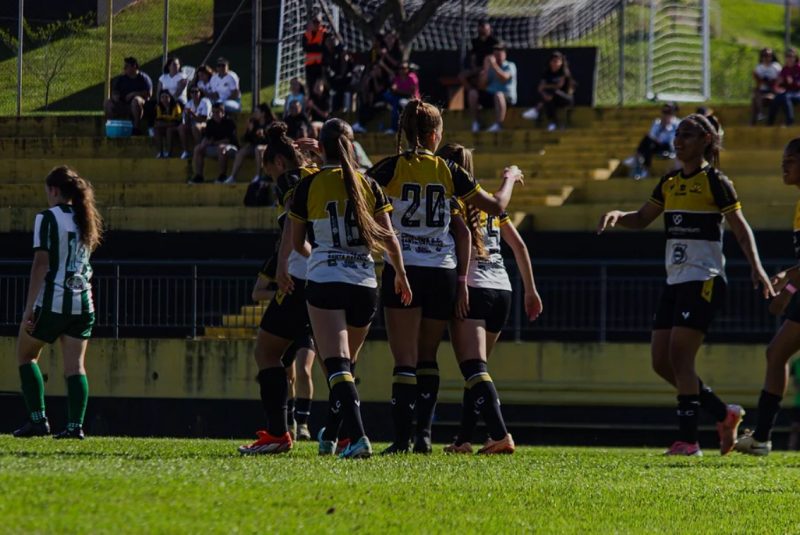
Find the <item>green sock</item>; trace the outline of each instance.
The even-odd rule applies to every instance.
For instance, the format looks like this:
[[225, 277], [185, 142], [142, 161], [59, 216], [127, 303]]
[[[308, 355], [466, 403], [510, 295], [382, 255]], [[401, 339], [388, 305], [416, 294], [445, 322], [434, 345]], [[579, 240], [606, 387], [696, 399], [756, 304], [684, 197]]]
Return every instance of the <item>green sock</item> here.
[[68, 407], [68, 429], [73, 429], [82, 427], [89, 396], [89, 389], [86, 375], [75, 375], [67, 377]]
[[19, 366], [19, 370], [22, 392], [31, 420], [38, 423], [45, 420], [44, 381], [38, 363], [30, 362]]

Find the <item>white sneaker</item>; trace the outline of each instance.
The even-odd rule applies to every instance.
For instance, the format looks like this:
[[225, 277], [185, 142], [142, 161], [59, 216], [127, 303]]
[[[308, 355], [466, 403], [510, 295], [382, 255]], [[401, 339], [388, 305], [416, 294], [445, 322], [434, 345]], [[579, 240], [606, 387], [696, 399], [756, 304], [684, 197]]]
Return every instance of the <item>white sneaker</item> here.
[[642, 169], [638, 170], [633, 176], [634, 180], [641, 180], [649, 177], [649, 173], [647, 170], [642, 168]]
[[155, 158], [157, 159], [161, 159], [165, 158], [164, 152], [158, 152]]
[[473, 133], [478, 133], [480, 130], [480, 125], [478, 121], [473, 121], [471, 129]]
[[251, 181], [251, 183], [255, 183], [259, 182], [261, 178], [260, 174], [256, 174]]
[[351, 126], [354, 133], [365, 133], [368, 131], [358, 122], [357, 122]]
[[384, 129], [384, 134], [389, 135], [395, 135], [396, 133], [396, 131], [394, 129], [390, 128], [385, 130]]
[[556, 130], [557, 128], [557, 124], [555, 123], [550, 123], [549, 125], [548, 123], [547, 130], [548, 132], [552, 132]]
[[180, 159], [185, 160], [187, 160], [191, 158], [192, 156], [191, 152], [187, 151], [184, 150], [181, 154], [180, 157]]
[[533, 108], [526, 110], [522, 115], [523, 118], [529, 120], [534, 120], [538, 119], [539, 115], [539, 113], [537, 109], [536, 108]]
[[734, 446], [734, 450], [741, 453], [757, 456], [767, 456], [770, 452], [772, 448], [771, 441], [760, 442], [753, 437], [753, 433], [750, 429], [745, 430], [743, 435], [738, 438]]
[[503, 129], [499, 123], [494, 123], [488, 128], [487, 128], [486, 132], [494, 133], [499, 132]]
[[152, 138], [155, 134], [155, 131], [153, 127], [149, 127], [151, 128], [148, 128], [148, 136]]
[[638, 162], [638, 160], [636, 156], [630, 156], [623, 161], [623, 164], [627, 167], [632, 168], [636, 166]]
[[228, 176], [223, 182], [223, 184], [234, 184], [236, 181], [234, 176]]

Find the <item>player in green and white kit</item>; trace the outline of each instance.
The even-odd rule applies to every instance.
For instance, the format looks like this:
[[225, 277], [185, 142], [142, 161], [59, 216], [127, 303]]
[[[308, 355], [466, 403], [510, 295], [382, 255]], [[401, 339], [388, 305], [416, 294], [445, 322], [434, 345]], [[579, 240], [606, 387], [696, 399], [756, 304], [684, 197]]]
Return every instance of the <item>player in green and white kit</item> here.
[[50, 208], [37, 214], [34, 225], [34, 256], [27, 299], [18, 338], [17, 357], [23, 394], [29, 414], [29, 421], [14, 432], [14, 437], [30, 437], [50, 434], [50, 428], [45, 412], [43, 378], [37, 362], [42, 348], [47, 343], [61, 342], [68, 396], [68, 424], [66, 429], [53, 437], [84, 439], [82, 425], [88, 398], [88, 386], [84, 364], [87, 343], [95, 320], [90, 281], [92, 274], [89, 257], [101, 240], [102, 221], [96, 209], [92, 185], [67, 166], [53, 168], [46, 179], [46, 194]]

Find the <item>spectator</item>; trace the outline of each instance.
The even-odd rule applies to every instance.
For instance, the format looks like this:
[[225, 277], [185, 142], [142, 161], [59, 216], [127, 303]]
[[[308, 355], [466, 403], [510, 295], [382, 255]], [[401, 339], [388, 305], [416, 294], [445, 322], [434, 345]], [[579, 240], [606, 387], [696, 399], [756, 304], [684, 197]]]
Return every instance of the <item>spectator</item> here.
[[216, 183], [223, 183], [227, 177], [227, 159], [238, 151], [238, 144], [236, 136], [236, 124], [225, 115], [225, 107], [220, 101], [212, 105], [212, 118], [207, 124], [200, 142], [194, 149], [193, 159], [195, 174], [189, 183], [204, 183], [203, 169], [204, 165], [204, 157], [207, 156], [218, 159], [219, 167], [219, 173]]
[[187, 97], [186, 90], [188, 83], [186, 76], [181, 70], [180, 60], [176, 57], [170, 58], [164, 68], [164, 73], [158, 78], [157, 93], [159, 96], [163, 90], [167, 90], [177, 102], [184, 106], [187, 101]]
[[322, 24], [322, 15], [318, 13], [312, 17], [302, 38], [302, 44], [305, 55], [305, 72], [306, 83], [312, 88], [316, 80], [323, 75], [323, 63], [324, 43], [326, 34], [326, 30]]
[[758, 122], [764, 120], [763, 109], [765, 105], [769, 107], [773, 102], [775, 98], [776, 84], [781, 72], [781, 66], [778, 62], [774, 52], [769, 48], [765, 48], [760, 51], [760, 61], [753, 71], [753, 76], [755, 83], [752, 99], [752, 113], [751, 124], [755, 125]]
[[676, 116], [679, 106], [675, 103], [665, 103], [662, 108], [660, 118], [654, 120], [653, 124], [648, 134], [642, 138], [635, 155], [625, 159], [624, 164], [633, 170], [633, 177], [638, 180], [647, 177], [651, 169], [653, 155], [658, 154], [665, 158], [674, 159], [675, 155], [673, 143], [679, 120]]
[[290, 93], [286, 98], [284, 104], [284, 118], [288, 116], [290, 108], [295, 101], [299, 102], [301, 110], [305, 110], [306, 105], [305, 88], [301, 81], [297, 77], [290, 79]]
[[158, 152], [156, 158], [171, 158], [172, 142], [180, 124], [182, 115], [182, 109], [180, 104], [168, 90], [162, 90], [159, 94], [159, 101], [156, 107], [156, 116], [154, 126], [154, 136]]
[[[190, 159], [195, 146], [200, 142], [205, 126], [211, 115], [212, 103], [207, 97], [202, 96], [200, 88], [195, 86], [189, 90], [189, 94], [190, 98], [184, 110], [184, 116], [183, 121], [178, 130], [183, 149], [181, 159]], [[191, 135], [191, 143], [188, 142]]]
[[776, 96], [770, 107], [768, 122], [769, 125], [773, 125], [779, 109], [783, 108], [787, 127], [794, 123], [794, 114], [793, 105], [800, 101], [800, 65], [798, 65], [798, 58], [797, 51], [793, 48], [789, 48], [785, 54], [785, 63], [778, 78], [776, 86]]
[[397, 131], [399, 124], [400, 113], [411, 98], [420, 98], [418, 77], [412, 70], [408, 61], [402, 61], [399, 71], [392, 81], [391, 87], [387, 92], [384, 98], [392, 106], [391, 127], [385, 132], [388, 134], [393, 134]]
[[508, 105], [516, 104], [517, 97], [517, 70], [515, 64], [507, 60], [506, 46], [502, 43], [497, 43], [492, 54], [485, 57], [483, 70], [480, 76], [486, 80], [485, 90], [469, 89], [468, 99], [473, 118], [472, 132], [477, 132], [481, 129], [478, 119], [479, 107], [494, 107], [495, 113], [495, 121], [486, 131], [491, 132], [497, 132], [501, 130], [506, 114]]
[[573, 106], [574, 100], [573, 96], [575, 83], [571, 75], [566, 57], [560, 51], [554, 51], [550, 56], [549, 60], [538, 86], [538, 90], [541, 100], [537, 106], [528, 110], [523, 114], [523, 118], [537, 120], [543, 107], [548, 121], [547, 131], [553, 131], [557, 129], [559, 124], [558, 113], [559, 108], [569, 108]]
[[140, 71], [138, 61], [133, 57], [126, 57], [124, 61], [123, 73], [114, 80], [110, 97], [104, 104], [106, 119], [123, 118], [130, 118], [133, 124], [134, 134], [141, 134], [140, 126], [144, 113], [145, 103], [151, 98], [153, 89], [152, 81], [146, 73]]
[[229, 61], [225, 58], [221, 57], [217, 59], [216, 72], [212, 77], [210, 83], [209, 97], [212, 102], [224, 104], [226, 113], [238, 113], [241, 109], [239, 82], [239, 78], [237, 74], [229, 69]]
[[459, 74], [459, 79], [467, 92], [473, 89], [479, 90], [484, 89], [485, 85], [482, 85], [480, 75], [483, 70], [484, 62], [486, 57], [493, 54], [495, 45], [499, 42], [492, 34], [492, 28], [488, 21], [479, 21], [477, 29], [478, 33], [477, 37], [472, 40], [471, 49], [467, 60], [468, 62], [464, 71]]
[[388, 85], [398, 72], [404, 57], [404, 50], [401, 44], [397, 33], [392, 31], [386, 34], [384, 38], [384, 47], [381, 51], [381, 55], [377, 64], [381, 69], [381, 74], [384, 82]]
[[288, 109], [288, 115], [284, 118], [288, 131], [288, 136], [293, 139], [298, 139], [308, 137], [310, 137], [313, 130], [307, 115], [304, 113], [299, 101], [295, 100], [290, 105]]
[[211, 81], [213, 74], [211, 67], [205, 64], [201, 64], [197, 69], [195, 76], [195, 86], [200, 89], [202, 97], [211, 99], [210, 95], [211, 91]]
[[330, 117], [331, 101], [330, 94], [324, 77], [320, 77], [316, 81], [306, 101], [306, 110], [310, 119], [313, 131], [313, 137], [317, 138], [324, 122]]
[[326, 76], [330, 82], [331, 98], [331, 109], [336, 110], [343, 110], [348, 113], [352, 107], [353, 82], [355, 66], [352, 56], [333, 35], [327, 35], [325, 42], [324, 60]]
[[268, 128], [276, 119], [271, 109], [267, 103], [261, 103], [254, 111], [252, 116], [248, 121], [247, 129], [243, 137], [244, 144], [237, 152], [232, 168], [231, 173], [224, 182], [227, 184], [235, 183], [237, 175], [243, 164], [246, 157], [250, 156], [254, 157], [256, 165], [257, 172], [253, 180], [256, 181], [260, 178], [260, 173], [262, 166], [262, 162], [261, 158], [267, 142], [266, 132]]
[[385, 80], [381, 67], [377, 64], [372, 67], [371, 72], [365, 75], [359, 95], [357, 114], [357, 122], [352, 125], [353, 132], [358, 133], [365, 133], [367, 131], [365, 126], [374, 114], [376, 109], [381, 102], [385, 102], [385, 97], [386, 93], [389, 88], [388, 84]]

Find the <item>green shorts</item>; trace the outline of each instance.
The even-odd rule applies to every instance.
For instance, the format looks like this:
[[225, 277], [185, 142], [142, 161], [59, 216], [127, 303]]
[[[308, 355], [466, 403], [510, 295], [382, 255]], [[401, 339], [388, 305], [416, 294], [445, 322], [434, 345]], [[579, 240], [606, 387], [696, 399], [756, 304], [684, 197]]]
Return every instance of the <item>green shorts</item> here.
[[54, 343], [60, 336], [65, 335], [75, 338], [82, 339], [87, 339], [91, 337], [92, 329], [95, 322], [95, 316], [93, 312], [76, 315], [71, 315], [54, 313], [37, 307], [34, 312], [35, 327], [30, 336], [47, 343]]

